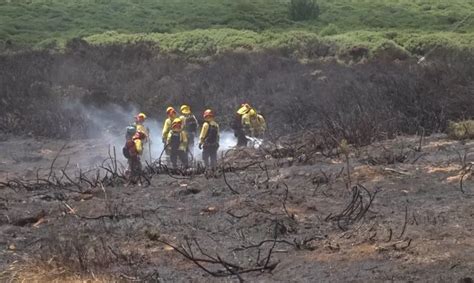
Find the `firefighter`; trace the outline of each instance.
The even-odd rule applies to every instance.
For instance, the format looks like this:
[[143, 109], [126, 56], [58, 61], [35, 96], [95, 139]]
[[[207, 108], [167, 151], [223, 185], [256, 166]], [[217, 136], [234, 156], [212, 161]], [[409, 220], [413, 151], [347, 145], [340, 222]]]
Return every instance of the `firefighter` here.
[[176, 110], [172, 107], [168, 107], [166, 111], [167, 115], [167, 118], [164, 123], [162, 133], [162, 140], [163, 144], [166, 144], [168, 135], [171, 129], [171, 127], [173, 120], [177, 118], [177, 115]]
[[185, 131], [183, 131], [183, 124], [181, 118], [175, 118], [172, 123], [171, 129], [168, 134], [167, 141], [167, 146], [169, 149], [170, 154], [170, 158], [173, 168], [177, 168], [177, 162], [179, 158], [182, 164], [186, 169], [188, 166], [188, 159], [187, 155], [188, 143], [187, 135]]
[[235, 114], [234, 117], [232, 124], [232, 127], [234, 131], [234, 135], [237, 139], [237, 147], [243, 147], [247, 146], [248, 140], [245, 135], [244, 129], [242, 123], [242, 116], [246, 114], [251, 110], [251, 106], [250, 105], [246, 103], [247, 104], [242, 104], [241, 106]]
[[210, 167], [213, 169], [215, 169], [217, 165], [217, 151], [219, 147], [219, 125], [215, 122], [214, 118], [214, 114], [211, 109], [207, 109], [203, 114], [204, 122], [201, 131], [200, 136], [199, 149], [203, 149], [202, 156], [203, 160], [206, 167]]
[[183, 124], [183, 129], [186, 133], [188, 140], [188, 151], [192, 151], [199, 124], [196, 118], [191, 111], [191, 110], [190, 106], [186, 105], [182, 105], [180, 108], [181, 115], [180, 119], [182, 120]]
[[140, 176], [142, 167], [141, 168], [141, 164], [140, 157], [143, 151], [143, 145], [142, 143], [143, 133], [137, 131], [137, 127], [133, 125], [126, 128], [126, 142], [123, 148], [123, 155], [127, 158], [128, 164], [127, 174], [130, 178], [130, 182], [136, 182], [136, 178]]
[[262, 138], [266, 130], [266, 123], [264, 117], [256, 112], [255, 109], [250, 109], [247, 113], [242, 116], [242, 123], [243, 129], [246, 135], [250, 137], [258, 138]]
[[149, 137], [149, 129], [144, 126], [144, 123], [147, 118], [146, 114], [142, 113], [140, 113], [135, 116], [135, 122], [136, 130], [139, 132], [143, 133], [145, 138], [144, 138], [143, 142], [145, 143], [148, 141]]

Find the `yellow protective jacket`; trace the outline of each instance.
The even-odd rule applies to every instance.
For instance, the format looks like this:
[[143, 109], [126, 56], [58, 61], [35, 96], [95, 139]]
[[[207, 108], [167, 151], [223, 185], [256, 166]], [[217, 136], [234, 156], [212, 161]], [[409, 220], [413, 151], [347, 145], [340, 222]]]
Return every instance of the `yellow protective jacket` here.
[[259, 114], [252, 116], [248, 113], [242, 116], [242, 125], [244, 128], [244, 130], [248, 131], [248, 134], [253, 137], [264, 134], [266, 130], [266, 124], [265, 120], [262, 115]]
[[145, 137], [143, 141], [143, 142], [147, 142], [149, 138], [149, 132], [147, 128], [142, 124], [135, 123], [135, 124], [137, 131], [138, 132], [139, 132], [143, 133]]
[[165, 121], [163, 126], [162, 135], [162, 140], [165, 142], [167, 140], [169, 132], [170, 132], [171, 128], [172, 122], [175, 118], [172, 118], [168, 117]]
[[213, 120], [208, 120], [210, 121], [206, 121], [203, 123], [199, 139], [201, 144], [203, 145], [206, 144], [206, 139], [207, 139], [210, 126], [211, 125], [216, 127], [217, 129], [217, 135], [215, 143], [218, 145], [219, 143], [219, 135], [220, 137], [219, 130], [219, 125]]
[[[179, 150], [186, 151], [187, 151], [188, 147], [188, 142], [187, 135], [185, 131], [179, 130], [181, 131], [178, 131], [180, 134], [180, 139]], [[169, 131], [166, 141], [166, 144], [169, 145], [171, 141], [173, 134], [174, 133], [178, 132], [176, 131], [170, 130], [172, 131]]]
[[143, 152], [143, 143], [141, 139], [139, 138], [134, 138], [133, 140], [135, 144], [135, 148], [138, 155], [141, 155]]

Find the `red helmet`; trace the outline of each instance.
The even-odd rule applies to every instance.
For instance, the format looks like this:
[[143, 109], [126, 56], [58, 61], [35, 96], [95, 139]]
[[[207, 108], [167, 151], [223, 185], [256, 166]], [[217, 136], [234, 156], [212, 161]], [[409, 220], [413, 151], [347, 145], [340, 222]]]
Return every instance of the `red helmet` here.
[[204, 111], [203, 116], [204, 118], [213, 117], [214, 117], [214, 114], [212, 110], [210, 109], [208, 109]]

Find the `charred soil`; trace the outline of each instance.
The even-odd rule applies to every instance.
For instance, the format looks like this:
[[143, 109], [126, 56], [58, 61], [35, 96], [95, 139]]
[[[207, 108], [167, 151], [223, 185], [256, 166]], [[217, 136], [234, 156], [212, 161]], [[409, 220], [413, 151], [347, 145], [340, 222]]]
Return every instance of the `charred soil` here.
[[[229, 52], [206, 58], [187, 58], [161, 53], [145, 42], [126, 45], [93, 46], [81, 40], [72, 40], [62, 53], [42, 50], [0, 55], [0, 134], [0, 262], [0, 280], [55, 281], [214, 281], [360, 281], [472, 281], [474, 266], [473, 246], [474, 144], [469, 140], [456, 141], [438, 133], [446, 131], [449, 122], [472, 118], [474, 114], [472, 54], [437, 50], [419, 65], [412, 57], [403, 60], [380, 57], [366, 61], [338, 62], [333, 58], [295, 58], [279, 50], [263, 52]], [[260, 149], [228, 150], [221, 151], [218, 170], [211, 172], [198, 166], [190, 170], [171, 170], [158, 161], [146, 163], [139, 184], [130, 184], [124, 176], [124, 163], [115, 139], [123, 143], [123, 130], [138, 109], [147, 113], [156, 133], [167, 106], [189, 104], [197, 114], [208, 107], [214, 110], [222, 131], [229, 127], [235, 107], [248, 101], [265, 116], [269, 127], [267, 140]]]
[[[474, 212], [472, 166], [474, 159], [474, 142], [453, 141], [442, 135], [427, 137], [400, 137], [359, 148], [348, 148], [345, 153], [335, 150], [329, 154], [316, 153], [310, 157], [302, 144], [297, 151], [286, 150], [282, 144], [269, 144], [259, 150], [231, 150], [222, 155], [221, 165], [216, 172], [177, 172], [155, 165], [148, 166], [146, 177], [151, 183], [127, 185], [120, 181], [121, 158], [117, 157], [118, 168], [103, 166], [117, 171], [116, 182], [106, 182], [102, 174], [97, 183], [81, 181], [73, 164], [85, 162], [107, 155], [108, 147], [100, 146], [91, 151], [90, 160], [81, 155], [85, 143], [95, 144], [95, 140], [85, 140], [65, 146], [59, 154], [57, 148], [63, 146], [56, 141], [31, 139], [23, 142], [29, 151], [11, 150], [18, 141], [11, 137], [0, 144], [2, 148], [2, 194], [0, 202], [1, 279], [6, 280], [77, 281], [85, 279], [101, 280], [184, 281], [219, 281], [223, 278], [236, 280], [287, 281], [451, 281], [472, 277], [474, 242], [472, 238]], [[70, 172], [70, 182], [64, 176], [64, 172]], [[39, 173], [31, 168], [41, 168]]]

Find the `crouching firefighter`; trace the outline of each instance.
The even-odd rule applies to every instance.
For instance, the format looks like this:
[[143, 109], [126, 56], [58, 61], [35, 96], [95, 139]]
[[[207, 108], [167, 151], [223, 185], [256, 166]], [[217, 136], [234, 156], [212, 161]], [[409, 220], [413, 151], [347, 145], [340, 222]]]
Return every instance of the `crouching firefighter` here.
[[140, 177], [142, 168], [141, 164], [140, 157], [143, 151], [143, 145], [142, 143], [143, 133], [137, 131], [136, 126], [128, 126], [126, 130], [126, 141], [125, 145], [122, 149], [124, 157], [127, 158], [128, 164], [128, 168], [126, 174], [129, 179], [130, 183], [136, 183], [138, 178]]
[[170, 154], [170, 158], [173, 168], [177, 168], [178, 157], [181, 162], [182, 166], [186, 168], [188, 167], [188, 158], [187, 154], [188, 146], [188, 141], [186, 132], [182, 128], [182, 120], [179, 118], [175, 118], [171, 125], [171, 129], [168, 134], [167, 141], [167, 146], [169, 150]]
[[219, 125], [215, 122], [214, 117], [212, 110], [208, 109], [203, 114], [204, 121], [200, 135], [200, 139], [199, 148], [203, 150], [202, 155], [203, 160], [206, 167], [210, 167], [213, 169], [215, 169], [217, 165], [217, 151], [219, 147]]
[[242, 104], [235, 114], [234, 117], [232, 124], [232, 128], [234, 131], [234, 135], [237, 139], [237, 147], [243, 147], [247, 146], [248, 140], [246, 136], [245, 135], [244, 129], [242, 123], [242, 116], [246, 114], [251, 110], [251, 106], [248, 104]]
[[262, 138], [266, 130], [267, 126], [264, 117], [256, 112], [254, 109], [252, 109], [242, 116], [242, 124], [245, 134], [250, 137], [258, 138]]

